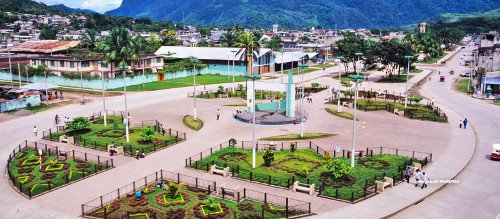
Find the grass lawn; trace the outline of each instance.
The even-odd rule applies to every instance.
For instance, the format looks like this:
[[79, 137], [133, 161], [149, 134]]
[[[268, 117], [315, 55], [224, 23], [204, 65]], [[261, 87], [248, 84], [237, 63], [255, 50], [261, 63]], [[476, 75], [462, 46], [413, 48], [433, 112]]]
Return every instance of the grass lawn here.
[[[150, 185], [141, 191], [145, 192], [142, 197], [138, 199], [124, 194], [121, 199], [117, 199], [109, 204], [90, 213], [90, 216], [99, 217], [103, 217], [105, 207], [108, 218], [126, 218], [127, 211], [131, 211], [133, 215], [139, 216], [140, 214], [149, 213], [149, 218], [153, 218], [151, 214], [156, 213], [156, 218], [209, 218], [208, 215], [212, 218], [260, 218], [262, 213], [263, 203], [246, 199], [238, 203], [236, 202], [207, 195], [206, 191], [199, 189], [188, 187], [183, 183], [178, 184], [165, 182], [165, 185], [175, 185], [178, 189], [174, 197], [170, 197], [166, 188], [157, 188], [155, 184]], [[264, 218], [284, 218], [284, 211], [266, 211], [264, 213]], [[206, 203], [207, 198], [214, 201], [214, 207], [210, 208]], [[134, 203], [139, 201], [146, 204], [134, 206], [130, 204]], [[283, 206], [272, 206], [275, 207], [283, 208]], [[134, 219], [139, 217], [130, 217]]]
[[321, 63], [323, 64], [319, 64], [311, 66], [311, 67], [324, 68], [330, 68], [335, 66], [333, 64], [329, 64]]
[[[270, 99], [272, 98], [276, 100], [281, 99], [285, 99], [286, 97], [286, 93], [279, 92], [273, 91], [256, 90], [255, 96], [256, 100]], [[240, 97], [244, 99], [246, 99], [246, 91], [244, 90], [236, 90], [236, 91], [231, 93], [231, 92], [227, 93], [228, 97]], [[219, 98], [219, 95], [216, 93], [205, 93], [197, 95], [197, 98], [210, 99]], [[297, 92], [296, 97], [297, 100], [299, 98], [299, 94]]]
[[500, 103], [500, 98], [498, 98], [493, 101], [496, 103]]
[[185, 115], [187, 116], [184, 116], [183, 121], [184, 125], [188, 126], [187, 127], [196, 131], [199, 131], [202, 127], [203, 129], [204, 124], [202, 120], [198, 118], [195, 120], [193, 116], [189, 115]]
[[[316, 68], [306, 67], [304, 69], [300, 69], [300, 74], [304, 73], [305, 74], [316, 71], [320, 70]], [[294, 68], [292, 71], [292, 75], [297, 75], [299, 74], [299, 70], [298, 68]], [[289, 70], [285, 71], [285, 73], [289, 72], [287, 71]]]
[[[406, 110], [408, 111], [408, 115], [412, 119], [416, 119], [430, 121], [442, 122], [446, 122], [445, 118], [443, 118], [437, 115], [430, 109], [426, 105], [422, 104], [417, 104], [409, 102], [408, 106]], [[383, 101], [365, 100], [357, 100], [357, 106], [359, 110], [369, 111], [386, 110], [390, 112], [394, 112], [394, 109], [398, 109], [404, 111], [404, 103], [396, 103]], [[349, 99], [341, 98], [341, 102], [353, 102], [353, 100]], [[328, 102], [331, 104], [337, 104], [337, 100], [332, 100], [334, 101]]]
[[[147, 83], [144, 84], [144, 90], [142, 84], [127, 86], [127, 91], [149, 91], [167, 89], [177, 88], [184, 87], [193, 86], [193, 76], [185, 77], [167, 80]], [[232, 83], [232, 76], [227, 77], [223, 75], [212, 75], [206, 74], [208, 75], [196, 75], [196, 85], [204, 85], [226, 83]], [[246, 78], [242, 76], [235, 76], [235, 82], [241, 82], [246, 80]], [[117, 88], [112, 90], [120, 91], [124, 88]]]
[[50, 188], [53, 189], [60, 186], [82, 178], [89, 175], [106, 169], [106, 165], [98, 165], [92, 162], [79, 161], [69, 158], [66, 160], [59, 160], [53, 155], [44, 154], [41, 160], [34, 148], [27, 147], [15, 156], [8, 170], [9, 170], [13, 178], [15, 178], [17, 183], [12, 182], [19, 189], [19, 182], [22, 183], [22, 192], [29, 196], [34, 196], [49, 190], [49, 181], [50, 183]]
[[[351, 72], [347, 73], [348, 74], [344, 73], [341, 75], [341, 79], [348, 79], [349, 76], [357, 75], [357, 73]], [[361, 73], [360, 71], [359, 75], [364, 76], [368, 75], [368, 73]], [[333, 79], [338, 79], [338, 75], [336, 76], [334, 76]]]
[[[75, 88], [63, 87], [65, 88], [60, 88], [54, 89], [58, 91], [63, 91], [63, 95], [64, 97], [64, 92], [79, 93], [83, 93], [92, 95], [101, 96], [102, 95], [102, 91], [96, 90], [90, 90]], [[108, 96], [117, 96], [122, 94], [120, 92], [106, 91], [105, 95]]]
[[[381, 79], [376, 81], [376, 82], [381, 83], [405, 83], [407, 80], [407, 76], [402, 74], [400, 75], [392, 75], [392, 77], [387, 76]], [[410, 74], [408, 77], [408, 80], [410, 80], [410, 79], [415, 76]]]
[[424, 71], [422, 69], [418, 69], [414, 68], [415, 69], [410, 69], [410, 73], [420, 73]]
[[[155, 131], [152, 142], [142, 142], [141, 133], [144, 129], [153, 127], [155, 126], [147, 126], [134, 128], [130, 128], [129, 136], [130, 140], [127, 144], [126, 140], [125, 131], [125, 126], [121, 121], [121, 117], [117, 116], [107, 116], [107, 126], [103, 126], [103, 117], [102, 117], [90, 122], [91, 124], [88, 130], [82, 133], [73, 133], [70, 131], [65, 132], [52, 133], [52, 140], [57, 141], [60, 135], [65, 134], [69, 136], [75, 136], [75, 142], [82, 146], [102, 150], [107, 150], [107, 145], [112, 144], [116, 146], [124, 146], [125, 153], [135, 153], [136, 150], [146, 153], [150, 153], [167, 146], [175, 143], [179, 140], [174, 136], [169, 136], [168, 129], [165, 136]], [[51, 136], [43, 136], [49, 138]]]
[[274, 136], [267, 137], [259, 139], [259, 140], [274, 141], [286, 141], [299, 140], [314, 139], [325, 138], [330, 137], [335, 135], [336, 134], [322, 133], [304, 133], [304, 135], [302, 138], [300, 134], [290, 134]]
[[[353, 173], [335, 180], [332, 176], [332, 172], [326, 169], [327, 160], [322, 156], [314, 151], [309, 149], [298, 149], [293, 152], [288, 149], [280, 150], [274, 152], [274, 160], [270, 166], [266, 166], [263, 158], [264, 152], [258, 150], [256, 160], [256, 169], [251, 168], [252, 160], [252, 150], [233, 147], [228, 147], [215, 152], [199, 161], [192, 163], [191, 167], [206, 170], [206, 167], [214, 163], [220, 166], [229, 166], [232, 171], [236, 171], [236, 177], [264, 183], [285, 187], [290, 186], [293, 182], [298, 180], [302, 183], [314, 183], [317, 189], [324, 184], [324, 190], [322, 194], [326, 196], [335, 197], [338, 189], [338, 198], [346, 200], [350, 200], [354, 191], [354, 200], [364, 196], [364, 190], [365, 182], [368, 186], [373, 185], [375, 178], [380, 179], [384, 173], [388, 176], [400, 179], [400, 173], [399, 168], [403, 168], [405, 162], [411, 160], [411, 158], [393, 155], [374, 155], [362, 160], [358, 160]], [[350, 164], [350, 160], [343, 158], [330, 158], [333, 159], [339, 159], [346, 164]]]
[[446, 56], [448, 54], [447, 52], [443, 52], [443, 54], [435, 57], [432, 57], [428, 59], [421, 61], [420, 62], [420, 63], [429, 64], [434, 64], [439, 60]]
[[456, 86], [454, 86], [456, 90], [464, 93], [467, 93], [468, 81], [470, 80], [466, 79], [459, 79], [459, 81], [454, 85]]
[[240, 103], [236, 104], [227, 104], [221, 106], [236, 107], [245, 107], [248, 105], [245, 103]]
[[[331, 114], [339, 117], [351, 120], [353, 120], [354, 116], [352, 114], [345, 112], [336, 112], [338, 111], [331, 108], [325, 108], [326, 111]], [[357, 118], [356, 121], [359, 121]]]

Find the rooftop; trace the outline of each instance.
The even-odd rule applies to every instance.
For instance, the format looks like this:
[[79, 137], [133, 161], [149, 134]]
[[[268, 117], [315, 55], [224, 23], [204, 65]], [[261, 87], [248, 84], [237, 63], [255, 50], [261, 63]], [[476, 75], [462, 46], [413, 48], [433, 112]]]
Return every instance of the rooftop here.
[[80, 44], [80, 41], [69, 41], [49, 40], [42, 40], [38, 41], [28, 41], [15, 46], [3, 49], [0, 49], [0, 52], [6, 52], [8, 51], [13, 52], [17, 52], [40, 53], [51, 53], [66, 50], [75, 47]]
[[[163, 55], [168, 57], [177, 58], [184, 58], [195, 57], [199, 59], [206, 60], [225, 60], [232, 59], [233, 55], [233, 51], [237, 51], [234, 53], [236, 57], [235, 60], [242, 60], [244, 54], [240, 53], [241, 54], [236, 54], [241, 48], [229, 47], [191, 47], [169, 46], [163, 46], [154, 53], [157, 55]], [[258, 57], [273, 51], [266, 48], [261, 48]], [[169, 56], [167, 54], [173, 54]]]

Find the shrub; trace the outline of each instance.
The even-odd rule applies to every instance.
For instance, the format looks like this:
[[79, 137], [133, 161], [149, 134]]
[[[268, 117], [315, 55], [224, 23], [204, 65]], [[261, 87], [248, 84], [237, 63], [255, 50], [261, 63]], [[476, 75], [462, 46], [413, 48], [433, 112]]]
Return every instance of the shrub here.
[[224, 93], [224, 91], [225, 91], [223, 86], [221, 84], [219, 87], [218, 85], [217, 93], [220, 94]]
[[327, 164], [326, 167], [329, 171], [333, 173], [333, 177], [336, 179], [340, 178], [353, 172], [353, 168], [344, 162], [339, 159], [334, 159]]
[[412, 102], [418, 103], [423, 100], [423, 97], [419, 96], [415, 96], [411, 95], [408, 97], [408, 99], [410, 102], [411, 105], [411, 101]]
[[203, 201], [203, 202], [209, 210], [210, 209], [216, 209], [218, 207], [218, 203], [215, 201], [213, 197], [208, 197], [208, 198]]
[[299, 174], [307, 178], [308, 178], [309, 174], [309, 168], [306, 166], [302, 166], [300, 170], [300, 173]]
[[324, 155], [324, 159], [327, 161], [329, 161], [331, 158], [330, 152], [326, 151]]
[[238, 84], [237, 88], [239, 89], [237, 90], [243, 90], [243, 84]]
[[168, 188], [168, 196], [173, 199], [174, 198], [176, 197], [178, 189], [180, 189], [173, 183], [169, 183]]
[[311, 84], [311, 87], [314, 88], [319, 88], [320, 86], [320, 84], [315, 82]]
[[265, 165], [266, 166], [270, 166], [271, 164], [274, 160], [274, 153], [269, 150], [267, 150], [264, 155], [263, 157]]
[[154, 132], [155, 132], [153, 127], [147, 127], [143, 129], [140, 134], [142, 142], [147, 143], [149, 143], [153, 141], [154, 136]]
[[77, 117], [67, 123], [67, 125], [70, 131], [77, 131], [81, 130], [86, 129], [90, 126], [90, 122], [86, 118], [82, 117]]
[[232, 137], [229, 141], [229, 146], [232, 146], [233, 147], [237, 145], [237, 140], [233, 138]]

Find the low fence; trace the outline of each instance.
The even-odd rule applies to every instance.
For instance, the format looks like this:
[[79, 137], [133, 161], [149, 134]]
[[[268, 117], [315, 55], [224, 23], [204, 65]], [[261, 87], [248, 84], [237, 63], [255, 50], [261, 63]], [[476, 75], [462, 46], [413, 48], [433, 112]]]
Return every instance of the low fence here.
[[[63, 186], [70, 184], [104, 171], [114, 167], [113, 159], [74, 150], [66, 151], [60, 150], [58, 147], [42, 143], [29, 141], [26, 140], [15, 148], [13, 150], [9, 155], [7, 162], [7, 170], [8, 176], [14, 188], [22, 195], [31, 199], [32, 198], [39, 196], [57, 188]], [[62, 181], [54, 180], [54, 182], [50, 180], [43, 182], [48, 185], [42, 189], [34, 189], [33, 186], [29, 187], [25, 185], [16, 178], [10, 169], [12, 162], [20, 152], [27, 148], [31, 148], [38, 152], [40, 149], [44, 154], [55, 156], [57, 160], [61, 157], [68, 159], [78, 160], [88, 162], [92, 162], [103, 168], [98, 170], [97, 165], [94, 169], [94, 171], [87, 174], [83, 170], [83, 177], [79, 178], [74, 178], [70, 179], [67, 174]]]
[[[124, 154], [128, 156], [136, 156], [138, 151], [147, 155], [156, 151], [176, 144], [186, 140], [186, 133], [169, 128], [165, 128], [158, 120], [151, 120], [133, 121], [129, 120], [129, 128], [150, 127], [154, 127], [155, 131], [156, 132], [164, 136], [170, 136], [174, 138], [157, 143], [153, 143], [142, 147], [139, 149], [130, 144], [115, 142], [99, 142], [95, 140], [90, 140], [89, 138], [85, 138], [80, 135], [75, 135], [75, 145], [76, 145], [102, 151], [107, 151], [109, 145], [113, 144], [115, 146], [122, 146], [124, 150]], [[60, 125], [51, 128], [42, 132], [43, 139], [54, 141], [59, 141], [59, 136], [63, 135], [66, 130], [65, 126]], [[123, 123], [125, 113], [121, 111], [107, 111], [107, 115], [112, 116], [120, 116]], [[91, 122], [104, 116], [104, 112], [98, 112], [87, 117]]]
[[[375, 180], [380, 180], [387, 176], [385, 172], [376, 177], [372, 180], [365, 182], [365, 186], [361, 189], [355, 189], [345, 188], [335, 189], [329, 188], [320, 182], [314, 182], [307, 178], [293, 175], [290, 177], [281, 177], [241, 168], [238, 164], [223, 161], [199, 162], [204, 158], [208, 157], [217, 151], [229, 147], [234, 147], [246, 149], [252, 149], [252, 142], [248, 141], [240, 141], [240, 144], [236, 143], [234, 146], [230, 146], [230, 142], [228, 141], [192, 156], [185, 159], [185, 167], [208, 171], [211, 165], [216, 165], [222, 167], [229, 167], [231, 176], [242, 180], [246, 180], [257, 183], [289, 189], [295, 181], [306, 184], [314, 183], [318, 185], [316, 189], [320, 196], [344, 201], [355, 202], [363, 199], [374, 193], [374, 186]], [[369, 156], [379, 154], [383, 154], [403, 156], [410, 158], [398, 167], [398, 174], [392, 176], [396, 182], [403, 180], [402, 171], [415, 160], [419, 161], [424, 166], [432, 161], [432, 154], [423, 152], [386, 147], [368, 147], [364, 149], [359, 148], [356, 152], [356, 157]], [[290, 149], [292, 145], [296, 149], [309, 149], [323, 156], [327, 154], [334, 158], [350, 158], [351, 155], [350, 150], [332, 151], [326, 150], [310, 141], [295, 142], [277, 142], [273, 143], [267, 142], [257, 142], [256, 147], [257, 150], [279, 150]]]
[[[107, 209], [105, 206], [132, 193], [143, 190], [146, 187], [158, 181], [168, 181], [178, 183], [183, 183], [187, 185], [207, 192], [208, 195], [212, 195], [217, 189], [217, 185], [215, 181], [212, 181], [163, 170], [160, 170], [115, 190], [85, 203], [81, 205], [81, 212], [83, 217], [97, 217], [91, 213], [93, 213], [102, 208], [103, 212], [101, 218], [107, 218]], [[235, 201], [239, 202], [245, 199], [257, 201], [282, 207], [284, 207], [284, 213], [287, 218], [290, 215], [297, 215], [297, 212], [302, 212], [302, 215], [307, 214], [311, 214], [311, 203], [289, 198], [261, 192], [244, 188], [237, 196], [242, 197]], [[259, 209], [254, 210], [259, 213], [264, 211], [264, 205]], [[220, 196], [225, 200], [223, 193], [218, 196]], [[223, 190], [228, 188], [220, 188]], [[127, 212], [128, 215], [131, 212]]]

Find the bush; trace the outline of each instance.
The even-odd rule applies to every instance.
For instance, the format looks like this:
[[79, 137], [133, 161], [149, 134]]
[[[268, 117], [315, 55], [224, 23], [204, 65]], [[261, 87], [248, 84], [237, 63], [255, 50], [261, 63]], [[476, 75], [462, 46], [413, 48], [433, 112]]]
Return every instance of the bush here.
[[353, 172], [353, 168], [341, 160], [339, 159], [334, 159], [326, 165], [326, 167], [329, 171], [333, 173], [333, 177], [336, 179], [338, 179]]
[[219, 87], [218, 85], [217, 93], [220, 94], [224, 93], [225, 91], [223, 86], [221, 84]]
[[168, 188], [168, 196], [172, 199], [174, 199], [176, 197], [178, 189], [180, 189], [173, 183], [169, 183]]
[[327, 161], [329, 161], [331, 158], [330, 152], [326, 151], [324, 155], [324, 159]]
[[274, 160], [274, 153], [269, 150], [267, 150], [263, 156], [265, 166], [270, 166], [271, 164]]
[[87, 118], [81, 117], [77, 117], [67, 123], [67, 125], [70, 131], [77, 131], [81, 130], [86, 129], [90, 126], [90, 123]]
[[145, 143], [149, 143], [153, 141], [154, 135], [155, 132], [153, 127], [147, 127], [143, 129], [140, 134], [142, 142]]
[[311, 86], [313, 88], [319, 88], [320, 86], [320, 84], [315, 82], [316, 83], [312, 83]]

